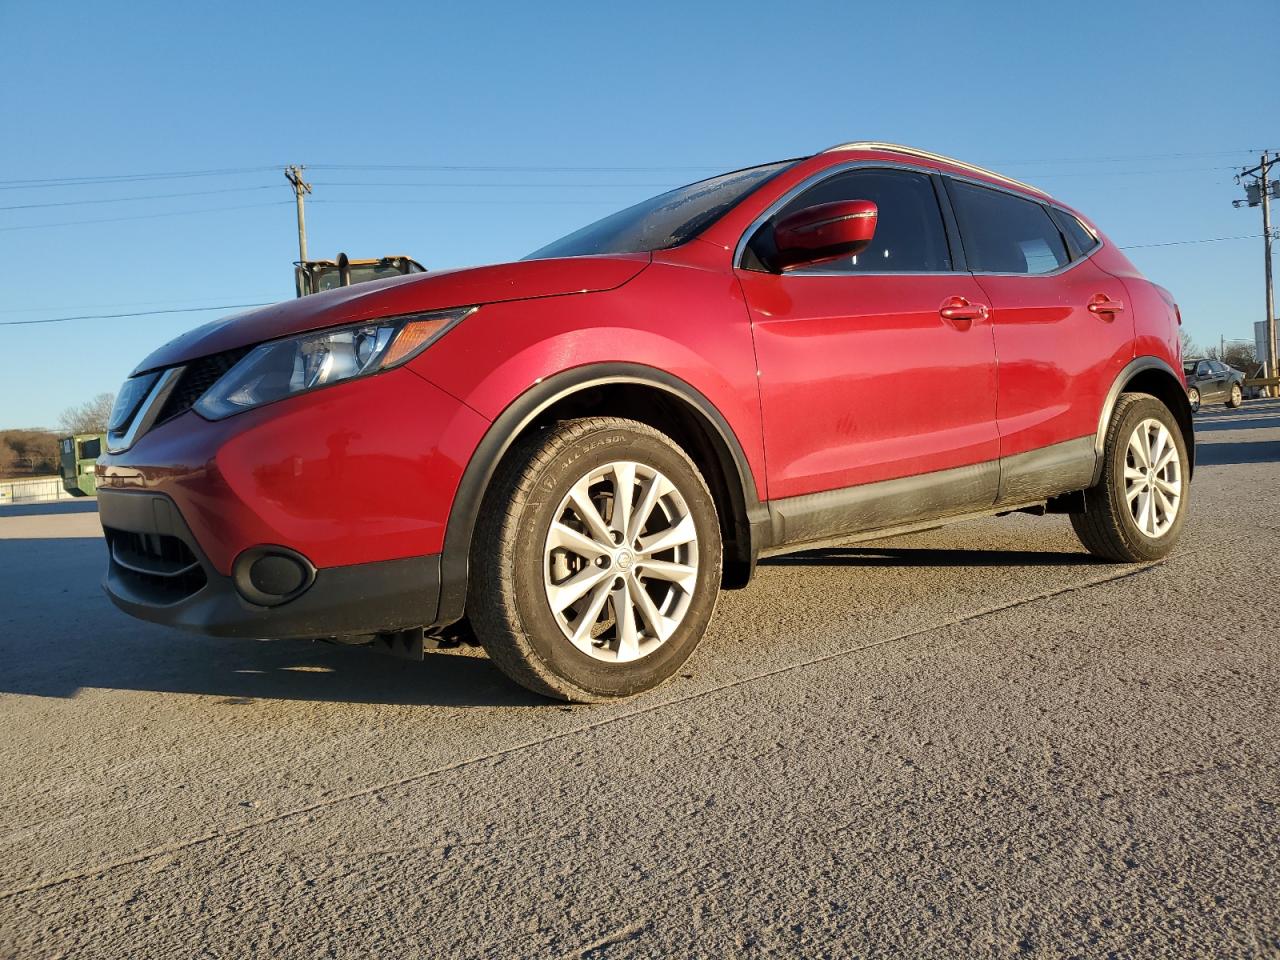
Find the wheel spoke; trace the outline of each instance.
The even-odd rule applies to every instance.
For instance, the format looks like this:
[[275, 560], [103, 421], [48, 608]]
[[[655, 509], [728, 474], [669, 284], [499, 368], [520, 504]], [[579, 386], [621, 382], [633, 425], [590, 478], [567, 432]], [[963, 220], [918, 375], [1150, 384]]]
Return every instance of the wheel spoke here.
[[1138, 499], [1136, 520], [1140, 530], [1146, 533], [1150, 533], [1150, 517], [1152, 505], [1151, 502], [1152, 499], [1149, 491], [1142, 490]]
[[1153, 444], [1149, 450], [1150, 463], [1154, 466], [1158, 465], [1162, 458], [1168, 436], [1167, 431], [1162, 427], [1158, 427], [1156, 433], [1154, 446]]
[[1155, 464], [1155, 468], [1158, 472], [1164, 469], [1171, 462], [1176, 458], [1177, 454], [1176, 446], [1171, 443], [1159, 458]]
[[639, 632], [637, 628], [634, 608], [624, 579], [623, 587], [612, 590], [612, 601], [614, 609], [617, 638], [617, 648], [616, 652], [618, 661], [623, 662], [634, 660], [640, 656], [639, 643]]
[[1144, 430], [1140, 428], [1129, 441], [1129, 450], [1134, 456], [1135, 463], [1139, 466], [1144, 468], [1150, 466], [1149, 454], [1147, 448], [1147, 442]]
[[674, 626], [669, 619], [662, 615], [654, 603], [652, 598], [640, 582], [633, 578], [628, 578], [628, 591], [635, 606], [639, 607], [641, 615], [648, 628], [660, 642], [665, 642], [674, 630]]
[[571, 639], [577, 645], [581, 647], [590, 642], [590, 635], [610, 594], [609, 584], [599, 582], [591, 591], [588, 607], [580, 614]]
[[637, 564], [637, 576], [648, 577], [672, 582], [677, 584], [687, 591], [691, 591], [696, 580], [697, 571], [695, 567], [674, 562], [648, 559], [641, 559]]
[[1124, 478], [1127, 482], [1136, 481], [1140, 482], [1145, 479], [1145, 472], [1134, 467], [1128, 466], [1127, 460], [1124, 469]]
[[1157, 485], [1153, 491], [1154, 497], [1159, 507], [1165, 523], [1171, 522], [1176, 509], [1176, 503]]
[[569, 502], [573, 509], [580, 519], [587, 527], [594, 539], [602, 543], [612, 543], [609, 527], [604, 521], [589, 495], [590, 475], [580, 480], [569, 493]]
[[661, 488], [666, 479], [660, 474], [655, 473], [645, 484], [637, 505], [631, 516], [631, 521], [626, 533], [626, 539], [629, 544], [633, 544], [640, 535], [648, 521], [661, 494]]
[[616, 539], [620, 542], [625, 542], [629, 527], [635, 490], [636, 463], [623, 461], [613, 464], [612, 469], [614, 481], [614, 490], [613, 507], [610, 524], [610, 529], [619, 535]]
[[685, 513], [675, 525], [646, 538], [641, 538], [637, 543], [638, 552], [645, 555], [661, 552], [686, 544], [696, 539], [696, 528], [691, 515]]
[[610, 553], [610, 548], [560, 522], [553, 522], [548, 538], [548, 548], [553, 549], [560, 548], [587, 559], [593, 559]]
[[1154, 482], [1156, 488], [1168, 497], [1176, 498], [1180, 496], [1180, 488], [1178, 484], [1169, 481], [1161, 477], [1156, 477]]
[[553, 610], [559, 614], [583, 596], [594, 586], [611, 575], [610, 570], [591, 565], [578, 572], [559, 584], [547, 584], [548, 599]]

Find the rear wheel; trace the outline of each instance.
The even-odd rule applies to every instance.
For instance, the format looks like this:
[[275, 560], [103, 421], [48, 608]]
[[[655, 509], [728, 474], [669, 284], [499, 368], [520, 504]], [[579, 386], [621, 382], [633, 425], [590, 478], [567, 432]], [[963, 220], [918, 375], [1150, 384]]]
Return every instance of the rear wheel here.
[[1243, 402], [1243, 394], [1241, 385], [1237, 382], [1232, 384], [1226, 405], [1230, 408], [1239, 408]]
[[496, 665], [512, 679], [534, 691], [565, 700], [585, 702], [628, 696], [661, 684], [684, 663], [704, 633], [715, 606], [721, 577], [721, 536], [714, 501], [695, 465], [671, 439], [643, 423], [616, 418], [592, 418], [560, 422], [527, 438], [512, 451], [488, 495], [473, 543], [468, 614], [477, 636]]
[[1160, 401], [1146, 394], [1123, 394], [1113, 412], [1104, 447], [1102, 477], [1096, 485], [1085, 492], [1085, 512], [1071, 515], [1072, 526], [1086, 548], [1096, 555], [1118, 562], [1152, 561], [1168, 554], [1178, 539], [1185, 519], [1189, 489], [1187, 452], [1182, 434], [1170, 410]]
[[1198, 413], [1201, 405], [1201, 396], [1198, 388], [1193, 387], [1188, 389], [1188, 399], [1192, 413]]

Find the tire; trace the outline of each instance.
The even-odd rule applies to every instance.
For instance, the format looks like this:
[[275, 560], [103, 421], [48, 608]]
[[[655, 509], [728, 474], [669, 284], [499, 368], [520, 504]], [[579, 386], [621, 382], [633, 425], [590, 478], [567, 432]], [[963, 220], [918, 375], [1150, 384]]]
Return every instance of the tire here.
[[[667, 681], [691, 655], [712, 617], [721, 582], [722, 548], [717, 508], [705, 482], [688, 455], [668, 437], [645, 424], [620, 418], [597, 417], [557, 422], [521, 440], [504, 461], [488, 491], [473, 540], [467, 608], [471, 626], [493, 662], [511, 679], [537, 693], [571, 702], [595, 702], [634, 695]], [[623, 502], [613, 491], [629, 489], [630, 524], [615, 505]]]
[[[1122, 394], [1113, 412], [1104, 443], [1102, 476], [1096, 485], [1085, 491], [1085, 512], [1071, 515], [1072, 526], [1084, 546], [1094, 555], [1116, 562], [1149, 562], [1167, 555], [1179, 539], [1189, 504], [1188, 458], [1184, 439], [1172, 412], [1159, 400], [1143, 393]], [[1148, 473], [1140, 458], [1142, 443], [1140, 428], [1147, 437], [1147, 449], [1154, 452], [1158, 463], [1164, 459], [1169, 442], [1175, 453], [1155, 475]], [[1171, 486], [1176, 493], [1176, 501], [1164, 491]], [[1150, 503], [1150, 513], [1143, 512], [1144, 503]]]
[[1188, 389], [1188, 398], [1191, 410], [1193, 414], [1199, 412], [1201, 404], [1201, 398], [1200, 391], [1193, 387]]
[[1241, 407], [1243, 402], [1243, 392], [1241, 386], [1237, 381], [1231, 384], [1229, 396], [1226, 402], [1226, 407], [1234, 409]]

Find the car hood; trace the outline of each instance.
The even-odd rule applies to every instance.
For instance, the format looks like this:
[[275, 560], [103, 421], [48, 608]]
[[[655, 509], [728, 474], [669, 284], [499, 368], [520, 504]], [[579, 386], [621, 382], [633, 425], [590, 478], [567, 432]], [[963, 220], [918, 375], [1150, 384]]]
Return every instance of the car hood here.
[[359, 284], [258, 308], [216, 320], [184, 333], [153, 352], [134, 369], [135, 374], [269, 340], [341, 324], [417, 312], [553, 296], [598, 292], [617, 288], [637, 276], [652, 260], [649, 253], [536, 260], [432, 272]]

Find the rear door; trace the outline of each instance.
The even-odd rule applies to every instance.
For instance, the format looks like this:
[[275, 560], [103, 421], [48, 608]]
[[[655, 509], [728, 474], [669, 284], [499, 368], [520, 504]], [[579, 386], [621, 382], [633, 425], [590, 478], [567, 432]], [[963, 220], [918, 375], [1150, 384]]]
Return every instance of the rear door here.
[[1094, 237], [1072, 217], [1086, 239], [1067, 238], [1047, 206], [1020, 194], [949, 177], [947, 185], [971, 271], [991, 302], [998, 371], [997, 414], [1002, 457], [1010, 457], [1089, 437], [1058, 452], [1079, 452], [1081, 459], [1092, 456], [1092, 444], [1106, 396], [1119, 373], [1133, 357], [1134, 325], [1122, 282], [1095, 265], [1080, 246]]
[[[926, 172], [865, 167], [838, 172], [801, 193], [759, 228], [753, 240], [767, 243], [774, 221], [808, 206], [840, 200], [870, 200], [879, 206], [878, 226], [871, 246], [859, 255], [779, 274], [765, 271], [749, 242], [737, 273], [750, 311], [757, 356], [770, 498], [787, 498], [995, 460], [999, 454], [995, 420], [995, 354], [983, 291], [968, 273], [955, 271], [939, 201], [940, 182]], [[972, 482], [962, 491], [965, 499], [994, 500], [994, 480], [989, 491]], [[957, 304], [970, 305], [947, 314], [972, 310], [974, 317], [948, 319], [942, 308]]]

